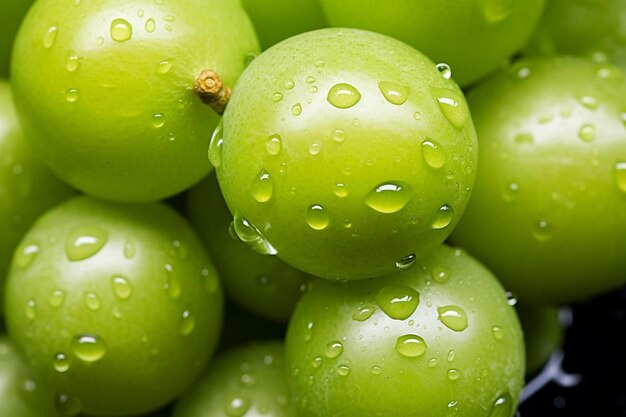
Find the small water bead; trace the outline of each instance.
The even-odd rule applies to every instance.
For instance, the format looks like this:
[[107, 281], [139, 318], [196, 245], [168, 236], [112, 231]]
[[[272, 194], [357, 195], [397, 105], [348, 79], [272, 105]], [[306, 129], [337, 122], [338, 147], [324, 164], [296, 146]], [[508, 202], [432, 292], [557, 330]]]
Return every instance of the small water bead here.
[[54, 290], [50, 295], [48, 299], [49, 305], [54, 308], [58, 308], [62, 306], [64, 302], [65, 298], [65, 294], [63, 291], [59, 290]]
[[44, 36], [43, 43], [44, 48], [49, 49], [53, 47], [56, 41], [58, 33], [58, 27], [56, 26], [51, 26], [46, 32]]
[[230, 417], [243, 417], [247, 412], [250, 407], [250, 401], [247, 397], [243, 396], [234, 396], [226, 401], [225, 410], [226, 414]]
[[175, 61], [175, 58], [168, 58], [159, 62], [156, 69], [158, 74], [164, 75], [165, 74], [169, 73], [173, 66]]
[[534, 143], [534, 138], [532, 134], [523, 132], [518, 134], [514, 137], [514, 142], [518, 144], [529, 144], [529, 145]]
[[72, 72], [74, 72], [78, 70], [81, 64], [81, 59], [74, 53], [70, 53], [67, 58], [66, 63], [66, 67], [67, 71]]
[[334, 187], [334, 194], [338, 197], [347, 197], [349, 193], [345, 184], [343, 183], [336, 183]]
[[467, 121], [468, 117], [468, 111], [467, 107], [464, 103], [463, 99], [457, 92], [450, 90], [438, 88], [434, 88], [432, 91], [434, 97], [438, 103], [440, 109], [448, 121], [458, 130], [462, 129]]
[[332, 137], [334, 141], [340, 143], [346, 140], [347, 135], [345, 131], [341, 129], [338, 129], [334, 131]]
[[547, 221], [542, 219], [535, 223], [532, 230], [532, 234], [535, 239], [540, 242], [544, 242], [548, 241], [552, 239], [552, 229], [551, 224]]
[[586, 108], [590, 110], [596, 110], [599, 106], [599, 104], [596, 98], [592, 96], [583, 96], [579, 97], [579, 102]]
[[408, 184], [401, 182], [387, 182], [379, 185], [369, 192], [365, 199], [365, 204], [378, 212], [385, 214], [392, 214], [397, 212], [404, 208], [412, 197], [412, 189]]
[[328, 212], [320, 205], [316, 204], [309, 207], [307, 211], [306, 220], [308, 224], [312, 229], [317, 230], [323, 230], [327, 228], [330, 222], [330, 218]]
[[436, 230], [444, 229], [451, 224], [454, 218], [454, 211], [452, 207], [448, 205], [442, 205], [436, 213], [432, 220], [431, 227]]
[[72, 417], [77, 415], [81, 412], [82, 404], [76, 399], [64, 393], [60, 393], [56, 395], [55, 401], [55, 405], [58, 411], [62, 416], [67, 417]]
[[361, 99], [361, 95], [359, 91], [353, 86], [349, 84], [345, 83], [339, 83], [330, 88], [327, 97], [329, 103], [338, 108], [342, 109], [346, 109], [352, 107], [358, 103]]
[[406, 86], [402, 86], [391, 82], [383, 81], [378, 84], [381, 92], [387, 101], [395, 105], [400, 105], [404, 104], [407, 100], [409, 96], [410, 92], [410, 88]]
[[438, 318], [445, 326], [454, 331], [459, 332], [465, 330], [468, 326], [468, 318], [464, 310], [457, 306], [450, 305], [437, 308], [438, 314]]
[[166, 264], [164, 267], [168, 274], [164, 286], [164, 288], [169, 297], [174, 300], [179, 298], [182, 292], [182, 287], [180, 282], [175, 276], [171, 274], [173, 272], [173, 268], [170, 264]]
[[93, 293], [85, 293], [84, 297], [84, 301], [87, 308], [93, 311], [96, 311], [100, 309], [101, 305], [100, 301], [97, 295]]
[[619, 191], [626, 194], [626, 161], [620, 161], [622, 162], [617, 162], [614, 166], [613, 172], [616, 185]]
[[313, 156], [317, 155], [320, 153], [322, 145], [318, 142], [313, 142], [309, 147], [309, 154], [311, 154]]
[[135, 246], [133, 242], [130, 240], [126, 240], [128, 241], [125, 241], [123, 254], [126, 259], [132, 259], [134, 256], [136, 252]]
[[421, 120], [422, 118], [422, 114], [419, 112], [415, 112], [414, 115], [414, 119], [417, 120]]
[[351, 368], [349, 366], [345, 365], [340, 365], [337, 369], [337, 374], [341, 376], [347, 376], [351, 372]]
[[447, 375], [448, 379], [453, 381], [458, 380], [460, 376], [460, 372], [456, 369], [450, 369], [447, 371]]
[[516, 305], [518, 301], [516, 295], [510, 291], [506, 291], [505, 294], [505, 296], [507, 300], [507, 304], [510, 306], [514, 306]]
[[515, 0], [484, 0], [483, 5], [483, 14], [487, 22], [494, 24], [502, 21], [509, 17], [513, 11], [515, 6]]
[[292, 115], [297, 116], [301, 115], [302, 111], [302, 107], [300, 103], [297, 103], [292, 106], [291, 111]]
[[318, 368], [322, 365], [323, 361], [323, 358], [319, 356], [318, 356], [314, 358], [311, 364], [313, 367], [314, 368]]
[[411, 316], [415, 311], [419, 303], [420, 296], [417, 291], [410, 287], [402, 285], [393, 284], [382, 288], [376, 295], [376, 300], [381, 309], [391, 318], [397, 320], [404, 320]]
[[341, 342], [337, 341], [331, 341], [326, 345], [325, 354], [327, 358], [332, 359], [339, 357], [343, 352], [344, 348]]
[[237, 238], [256, 252], [263, 255], [276, 255], [277, 251], [267, 240], [261, 233], [258, 228], [237, 213], [236, 212], [231, 229]]
[[76, 102], [79, 98], [79, 94], [78, 89], [74, 88], [69, 88], [64, 94], [65, 98], [67, 102], [72, 103]]
[[310, 76], [306, 78], [306, 82], [310, 84], [314, 83], [315, 82], [315, 78]]
[[25, 310], [25, 314], [28, 319], [32, 321], [36, 318], [37, 314], [37, 304], [35, 300], [31, 299], [29, 299], [26, 303]]
[[102, 46], [103, 45], [105, 40], [104, 37], [100, 36], [99, 36], [96, 41], [98, 46]]
[[110, 35], [113, 40], [117, 42], [123, 42], [127, 41], [132, 38], [133, 30], [131, 24], [127, 21], [123, 19], [119, 18], [113, 20], [110, 27]]
[[363, 322], [370, 318], [375, 312], [376, 311], [376, 307], [370, 305], [366, 305], [358, 308], [358, 310], [352, 315], [352, 319], [356, 321]]
[[492, 334], [495, 340], [502, 340], [504, 336], [502, 329], [498, 326], [493, 326], [492, 329]]
[[272, 96], [272, 101], [275, 102], [280, 102], [284, 97], [281, 93], [277, 92], [275, 92]]
[[272, 156], [276, 156], [280, 154], [282, 150], [282, 140], [281, 135], [275, 134], [268, 137], [265, 144], [266, 151]]
[[447, 282], [449, 280], [450, 276], [450, 271], [445, 268], [440, 267], [436, 267], [431, 270], [431, 275], [434, 281], [438, 283], [443, 284]]
[[437, 366], [438, 364], [438, 360], [436, 358], [432, 358], [428, 360], [427, 365], [429, 368], [433, 368]]
[[422, 142], [422, 156], [427, 165], [433, 168], [437, 169], [443, 167], [446, 161], [447, 157], [445, 151], [441, 145], [431, 139], [427, 139]]
[[423, 338], [417, 335], [412, 334], [408, 334], [398, 337], [396, 342], [395, 349], [398, 353], [405, 357], [414, 358], [422, 356], [426, 352], [427, 348], [427, 344]]
[[447, 361], [450, 362], [454, 361], [454, 360], [456, 357], [456, 352], [454, 350], [450, 350], [447, 355]]
[[585, 124], [580, 128], [579, 132], [579, 136], [581, 140], [588, 142], [592, 141], [595, 137], [595, 128], [593, 125], [589, 124]]
[[291, 90], [295, 87], [295, 83], [291, 80], [286, 80], [284, 83], [284, 88], [287, 90]]
[[395, 262], [395, 265], [397, 269], [402, 270], [408, 270], [412, 269], [415, 265], [416, 261], [416, 255], [414, 254], [410, 254]]
[[255, 200], [260, 203], [264, 203], [269, 201], [272, 197], [274, 188], [274, 182], [269, 172], [263, 170], [258, 173], [256, 178], [253, 184], [252, 191], [252, 195]]
[[155, 31], [156, 27], [156, 21], [152, 18], [148, 18], [150, 19], [147, 19], [144, 26], [146, 31], [146, 32], [151, 33]]
[[184, 336], [190, 335], [193, 331], [195, 327], [195, 316], [188, 310], [184, 310], [181, 317], [178, 328], [179, 333]]
[[495, 401], [489, 413], [488, 417], [510, 417], [513, 411], [513, 400], [510, 394], [507, 392], [498, 397]]
[[218, 168], [221, 164], [222, 155], [223, 137], [224, 137], [223, 130], [223, 120], [221, 119], [215, 129], [212, 135], [209, 146], [208, 154], [208, 158], [213, 167]]
[[507, 202], [511, 202], [517, 198], [519, 191], [519, 184], [513, 182], [511, 183], [506, 184], [503, 190], [502, 195], [503, 200]]
[[437, 71], [441, 74], [442, 77], [446, 79], [450, 79], [452, 76], [452, 71], [449, 65], [445, 63], [440, 63], [436, 64], [436, 66]]
[[78, 335], [72, 340], [71, 347], [74, 354], [82, 361], [92, 363], [98, 361], [106, 354], [107, 348], [103, 341], [95, 335]]
[[23, 246], [20, 250], [16, 251], [14, 259], [15, 264], [21, 269], [25, 269], [31, 266], [40, 251], [39, 245], [32, 243], [30, 243]]
[[306, 327], [304, 333], [304, 338], [305, 342], [310, 342], [312, 339], [314, 332], [314, 323], [312, 322], [308, 322], [306, 325]]
[[105, 245], [107, 243], [109, 236], [107, 232], [99, 227], [95, 226], [85, 226], [74, 229], [68, 236], [65, 243], [65, 249], [67, 257], [71, 261], [79, 261], [84, 260], [96, 255]]
[[53, 361], [53, 367], [56, 371], [60, 373], [64, 373], [68, 371], [70, 367], [70, 362], [68, 356], [63, 353], [57, 353], [54, 358]]
[[129, 298], [132, 294], [132, 287], [130, 283], [126, 278], [119, 276], [113, 276], [111, 282], [113, 291], [116, 297], [120, 299], [125, 300]]
[[164, 126], [165, 122], [165, 117], [164, 115], [160, 113], [156, 113], [151, 116], [152, 120], [152, 126], [155, 128], [160, 128]]

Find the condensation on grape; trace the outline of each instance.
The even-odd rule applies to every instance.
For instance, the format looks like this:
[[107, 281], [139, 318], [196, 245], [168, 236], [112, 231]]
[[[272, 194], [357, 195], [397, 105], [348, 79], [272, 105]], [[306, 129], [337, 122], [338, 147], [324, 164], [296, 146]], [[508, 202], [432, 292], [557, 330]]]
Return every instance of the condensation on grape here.
[[438, 318], [445, 326], [454, 331], [459, 332], [465, 330], [468, 326], [468, 319], [467, 315], [463, 309], [458, 306], [451, 305], [447, 306], [444, 306], [437, 308], [438, 314]]
[[410, 287], [404, 285], [392, 284], [384, 287], [376, 294], [375, 298], [380, 308], [391, 318], [395, 320], [405, 320], [413, 314], [419, 305], [420, 295], [417, 291]]
[[385, 81], [381, 81], [378, 85], [379, 89], [386, 100], [390, 103], [396, 105], [401, 105], [405, 103], [408, 99], [410, 92], [410, 87], [401, 85], [391, 82]]
[[413, 195], [412, 190], [409, 184], [398, 181], [390, 182], [381, 183], [368, 193], [365, 198], [365, 204], [379, 213], [388, 214], [393, 214], [403, 209], [408, 203]]

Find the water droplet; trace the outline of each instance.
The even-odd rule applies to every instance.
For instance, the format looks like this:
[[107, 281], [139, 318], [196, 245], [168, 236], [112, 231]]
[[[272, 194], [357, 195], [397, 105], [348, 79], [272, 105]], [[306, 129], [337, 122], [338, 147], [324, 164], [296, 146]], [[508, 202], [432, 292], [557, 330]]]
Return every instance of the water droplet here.
[[315, 368], [319, 368], [322, 364], [323, 362], [323, 358], [319, 356], [318, 356], [314, 358], [312, 362], [312, 366]]
[[255, 251], [263, 255], [276, 255], [277, 251], [267, 240], [261, 233], [258, 228], [237, 213], [236, 213], [232, 224], [233, 230], [240, 241], [241, 241]]
[[456, 356], [456, 352], [454, 350], [450, 350], [447, 355], [447, 361], [450, 362], [454, 361], [454, 360]]
[[532, 134], [523, 132], [518, 134], [514, 137], [514, 142], [520, 144], [533, 144], [534, 142], [534, 138]]
[[378, 304], [387, 315], [393, 319], [398, 320], [404, 320], [411, 316], [416, 309], [419, 303], [419, 293], [411, 287], [393, 284], [385, 287], [380, 290], [375, 297]]
[[125, 258], [130, 259], [134, 257], [135, 253], [135, 246], [133, 242], [129, 240], [127, 240], [124, 245], [124, 256]]
[[56, 41], [57, 36], [58, 34], [58, 30], [57, 26], [51, 26], [46, 32], [44, 36], [43, 43], [44, 48], [49, 49], [53, 47]]
[[517, 303], [517, 298], [515, 294], [509, 291], [506, 291], [505, 294], [506, 299], [509, 306], [515, 306]]
[[585, 124], [580, 128], [579, 133], [579, 137], [584, 141], [588, 142], [593, 140], [595, 136], [595, 129], [593, 125], [589, 124]]
[[168, 73], [172, 68], [174, 64], [175, 60], [175, 58], [168, 58], [161, 61], [157, 64], [156, 70], [158, 74], [162, 74], [163, 75]]
[[54, 358], [53, 363], [53, 367], [56, 371], [60, 373], [64, 373], [68, 371], [70, 367], [70, 365], [69, 358], [63, 353], [57, 353]]
[[132, 27], [130, 23], [123, 19], [119, 18], [113, 20], [110, 27], [110, 35], [113, 40], [117, 42], [121, 42], [128, 41], [132, 36]]
[[468, 326], [468, 318], [464, 310], [457, 306], [450, 305], [437, 308], [438, 313], [438, 317], [441, 322], [447, 327], [452, 330], [458, 332], [465, 330]]
[[272, 96], [272, 101], [275, 102], [280, 102], [282, 100], [284, 96], [280, 93], [279, 92], [275, 92]]
[[309, 207], [307, 211], [306, 220], [309, 226], [315, 230], [322, 230], [328, 227], [330, 219], [328, 212], [320, 205], [316, 204]]
[[329, 342], [326, 346], [325, 354], [327, 358], [332, 359], [339, 357], [343, 352], [344, 349], [342, 343], [338, 341], [331, 341], [333, 342]]
[[512, 202], [517, 196], [519, 192], [519, 187], [517, 183], [508, 183], [504, 188], [503, 190], [502, 197], [504, 201], [508, 202]]
[[247, 397], [241, 396], [235, 396], [231, 398], [226, 402], [225, 408], [226, 414], [230, 417], [243, 417], [247, 412], [250, 407], [250, 401]]
[[439, 230], [444, 228], [450, 225], [454, 218], [454, 211], [452, 207], [448, 205], [442, 205], [436, 213], [432, 221], [431, 226], [434, 229]]
[[447, 376], [449, 380], [455, 381], [456, 380], [460, 377], [460, 373], [458, 370], [454, 369], [449, 369], [447, 372]]
[[416, 260], [416, 255], [414, 254], [410, 254], [395, 262], [395, 265], [397, 269], [402, 270], [407, 270], [411, 269], [415, 266]]
[[156, 22], [153, 18], [149, 18], [145, 23], [145, 30], [149, 33], [151, 33], [155, 31], [156, 27]]
[[171, 15], [167, 15], [162, 17], [164, 21], [169, 22], [170, 22], [170, 23], [175, 21], [175, 17]]
[[450, 272], [445, 268], [437, 267], [432, 269], [431, 274], [432, 277], [435, 282], [442, 284], [446, 283], [449, 279], [450, 275]]
[[336, 183], [334, 187], [334, 192], [336, 196], [343, 198], [343, 197], [347, 197], [349, 194], [347, 188], [344, 183]]
[[622, 161], [615, 164], [613, 172], [614, 172], [614, 176], [615, 182], [619, 191], [626, 194], [626, 161]]
[[498, 326], [493, 326], [492, 329], [492, 334], [495, 340], [502, 340], [504, 335], [502, 329]]
[[436, 142], [429, 139], [425, 139], [422, 144], [422, 156], [425, 162], [431, 167], [436, 169], [443, 167], [446, 161], [446, 154], [442, 146]]
[[104, 246], [107, 242], [109, 236], [107, 232], [96, 226], [75, 228], [68, 236], [65, 243], [65, 249], [67, 256], [70, 261], [79, 261], [87, 259], [97, 254]]
[[452, 78], [452, 71], [449, 65], [445, 63], [437, 63], [436, 66], [437, 71], [441, 74], [443, 78], [448, 79]]
[[404, 104], [407, 100], [409, 96], [410, 92], [410, 88], [406, 86], [403, 86], [390, 82], [383, 81], [379, 83], [379, 88], [381, 92], [387, 101], [391, 103], [396, 105], [400, 105]]
[[414, 119], [417, 120], [421, 120], [422, 118], [422, 114], [419, 112], [415, 112], [414, 115]]
[[579, 99], [580, 103], [586, 108], [590, 110], [596, 110], [599, 106], [599, 104], [596, 98], [592, 96], [580, 96]]
[[552, 236], [552, 228], [549, 222], [545, 220], [541, 220], [536, 222], [533, 228], [532, 234], [535, 239], [540, 242], [545, 242], [551, 240]]
[[371, 373], [375, 375], [380, 375], [382, 372], [382, 368], [378, 366], [372, 366], [371, 369]]
[[484, 0], [483, 7], [483, 13], [486, 20], [490, 23], [497, 23], [502, 21], [507, 18], [511, 14], [514, 9], [515, 4], [515, 0]]
[[257, 176], [254, 182], [252, 189], [252, 195], [255, 200], [260, 203], [265, 203], [271, 199], [273, 193], [274, 185], [273, 179], [270, 174], [266, 170], [262, 170]]
[[509, 393], [505, 393], [497, 398], [492, 407], [489, 413], [488, 417], [510, 417], [513, 411], [513, 399]]
[[305, 329], [304, 334], [304, 341], [306, 342], [310, 342], [312, 339], [314, 332], [314, 323], [312, 322], [308, 322]]
[[73, 353], [82, 361], [92, 363], [101, 359], [106, 353], [106, 347], [103, 341], [95, 335], [78, 335], [73, 340], [71, 345]]
[[66, 67], [67, 71], [72, 72], [76, 72], [79, 68], [81, 63], [81, 59], [76, 54], [72, 53], [69, 53], [66, 62]]
[[379, 185], [368, 193], [365, 199], [365, 203], [371, 208], [381, 213], [388, 214], [395, 213], [403, 209], [412, 197], [412, 192], [411, 188], [408, 184], [401, 182], [388, 182]]
[[65, 294], [63, 291], [59, 290], [54, 290], [50, 295], [48, 299], [50, 306], [54, 308], [58, 308], [62, 306], [64, 302], [65, 298]]
[[322, 145], [318, 142], [313, 142], [309, 147], [309, 153], [314, 156], [319, 154], [321, 150]]
[[111, 281], [114, 294], [119, 298], [123, 300], [128, 299], [132, 294], [132, 286], [126, 278], [119, 276], [114, 276]]
[[184, 310], [181, 317], [180, 324], [179, 322], [178, 330], [181, 335], [186, 336], [192, 333], [195, 327], [195, 318], [193, 314], [188, 310]]
[[350, 84], [344, 83], [340, 83], [333, 86], [329, 91], [327, 97], [329, 103], [338, 108], [342, 109], [346, 109], [352, 107], [358, 103], [361, 98], [361, 94], [355, 87]]
[[299, 116], [302, 112], [302, 107], [300, 103], [297, 103], [293, 105], [291, 111], [292, 115], [297, 116]]
[[165, 122], [165, 117], [164, 115], [160, 113], [156, 113], [151, 116], [152, 120], [152, 126], [155, 128], [160, 128], [164, 126]]
[[270, 155], [275, 156], [279, 155], [281, 153], [282, 149], [282, 139], [280, 135], [276, 134], [268, 137], [268, 138], [265, 145], [266, 146], [266, 150]]
[[65, 95], [64, 93], [66, 101], [72, 103], [76, 102], [79, 98], [79, 93], [77, 89], [75, 88], [71, 88], [67, 90], [66, 89]]
[[341, 129], [338, 129], [334, 131], [332, 136], [334, 141], [340, 143], [344, 141], [346, 139], [347, 135], [345, 131]]
[[356, 321], [362, 322], [367, 320], [368, 319], [375, 313], [376, 309], [376, 307], [368, 305], [366, 305], [358, 308], [358, 310], [352, 315], [352, 319]]
[[60, 393], [56, 395], [55, 402], [56, 407], [60, 414], [65, 417], [71, 417], [75, 416], [79, 414], [82, 408], [81, 402], [73, 397], [71, 397], [64, 393]]
[[432, 358], [428, 360], [427, 365], [429, 368], [433, 368], [437, 366], [438, 364], [438, 360], [436, 358]]
[[295, 83], [291, 80], [286, 80], [284, 83], [284, 88], [287, 90], [291, 90], [295, 87]]
[[173, 269], [172, 264], [165, 264], [164, 268], [167, 272], [167, 276], [166, 281], [164, 285], [164, 288], [168, 295], [172, 299], [178, 299], [182, 292], [182, 286], [178, 278], [174, 275], [172, 275]]
[[468, 110], [461, 96], [454, 91], [445, 89], [435, 88], [432, 91], [434, 97], [437, 101], [440, 109], [448, 121], [458, 130], [462, 129], [468, 118]]
[[93, 293], [85, 293], [84, 297], [84, 301], [87, 308], [93, 311], [96, 311], [100, 309], [101, 304], [99, 299], [97, 295]]
[[14, 261], [17, 266], [22, 269], [25, 269], [31, 266], [40, 251], [40, 247], [36, 244], [30, 243], [22, 246], [20, 250], [16, 251]]
[[347, 376], [351, 372], [351, 368], [349, 366], [345, 365], [339, 365], [337, 369], [337, 374], [341, 376]]
[[403, 356], [413, 358], [422, 356], [427, 350], [427, 345], [423, 338], [419, 336], [412, 334], [409, 334], [398, 337], [395, 347], [395, 350]]
[[37, 304], [35, 300], [31, 299], [29, 299], [26, 304], [25, 309], [25, 314], [28, 319], [32, 321], [36, 318], [37, 312]]
[[210, 142], [208, 153], [208, 158], [211, 164], [217, 169], [221, 164], [222, 153], [223, 137], [223, 122], [224, 121], [220, 120], [213, 133]]

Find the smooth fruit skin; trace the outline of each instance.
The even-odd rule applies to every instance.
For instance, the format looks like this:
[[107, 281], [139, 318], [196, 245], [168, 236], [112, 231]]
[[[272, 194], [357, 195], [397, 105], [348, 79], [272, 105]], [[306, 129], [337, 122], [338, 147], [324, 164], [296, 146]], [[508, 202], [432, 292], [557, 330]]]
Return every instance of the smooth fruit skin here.
[[290, 266], [277, 257], [265, 256], [255, 252], [229, 233], [229, 227], [232, 221], [232, 216], [225, 204], [215, 176], [211, 176], [190, 190], [187, 195], [187, 206], [191, 222], [213, 258], [226, 293], [242, 307], [263, 317], [282, 322], [287, 322], [291, 315], [306, 283], [312, 277], [307, 274]]
[[335, 285], [320, 280], [313, 282], [299, 303], [289, 325], [286, 341], [286, 353], [289, 381], [300, 417], [416, 417], [426, 415], [433, 417], [455, 415], [462, 417], [512, 416], [523, 384], [524, 368], [524, 349], [522, 333], [516, 313], [509, 303], [502, 287], [491, 273], [463, 251], [442, 245], [430, 256], [419, 261], [414, 268], [372, 280]]
[[5, 78], [9, 78], [10, 58], [14, 39], [20, 24], [28, 9], [34, 0], [12, 0], [0, 2], [0, 77]]
[[545, 0], [459, 0], [452, 2], [436, 0], [394, 0], [382, 2], [374, 0], [349, 0], [345, 1], [321, 0], [323, 10], [330, 25], [340, 27], [352, 27], [379, 32], [396, 38], [405, 42], [419, 50], [436, 62], [444, 62], [451, 66], [456, 81], [462, 86], [467, 86], [499, 68], [501, 64], [525, 44], [539, 21], [544, 5]]
[[264, 341], [240, 346], [223, 353], [212, 362], [203, 378], [175, 406], [172, 417], [224, 417], [239, 416], [294, 417], [298, 415], [293, 411], [287, 384], [284, 360], [284, 347], [281, 341]]
[[281, 41], [295, 35], [327, 26], [324, 17], [319, 0], [242, 0], [243, 7], [249, 15], [258, 35], [261, 46], [264, 50]]
[[547, 362], [554, 351], [562, 346], [564, 337], [565, 330], [560, 322], [558, 307], [527, 304], [518, 304], [516, 307], [522, 327], [524, 335], [526, 358], [526, 374], [531, 375], [536, 374]]
[[199, 100], [192, 88], [201, 71], [208, 68], [218, 72], [226, 85], [233, 86], [245, 64], [248, 54], [258, 52], [257, 40], [247, 16], [237, 1], [197, 0], [156, 2], [151, 0], [80, 2], [61, 0], [43, 0], [36, 3], [27, 16], [16, 40], [12, 64], [12, 76], [20, 118], [27, 134], [45, 162], [63, 179], [89, 195], [119, 201], [153, 201], [173, 195], [193, 185], [212, 169], [205, 156], [211, 133], [218, 120], [217, 114]]
[[11, 89], [8, 83], [0, 80], [0, 315], [2, 315], [4, 281], [13, 251], [23, 236], [39, 216], [55, 205], [74, 195], [75, 191], [63, 183], [55, 176], [36, 158], [26, 140], [19, 124], [13, 103]]
[[599, 61], [608, 61], [626, 69], [626, 27], [623, 22], [626, 14], [626, 0], [548, 0], [546, 4], [546, 10], [537, 29], [524, 49], [524, 54], [531, 56], [552, 56], [560, 54], [579, 55]]
[[55, 388], [57, 406], [62, 414], [73, 415], [80, 411], [86, 414], [109, 416], [138, 414], [157, 409], [184, 392], [202, 371], [217, 344], [222, 317], [222, 295], [218, 279], [209, 257], [188, 224], [170, 208], [162, 204], [132, 205], [104, 202], [85, 197], [77, 197], [57, 207], [40, 218], [23, 240], [14, 257], [6, 288], [6, 317], [9, 334], [35, 374]]
[[618, 68], [573, 58], [553, 58], [521, 61], [469, 92], [468, 98], [479, 136], [479, 171], [469, 206], [451, 238], [454, 243], [465, 248], [493, 271], [500, 280], [523, 301], [531, 303], [565, 303], [579, 300], [617, 288], [626, 283], [626, 261], [620, 249], [626, 245], [626, 77]]
[[293, 37], [269, 49], [254, 60], [241, 77], [223, 118], [223, 128], [216, 131], [209, 151], [226, 202], [235, 218], [234, 226], [240, 238], [266, 254], [276, 253], [286, 262], [313, 275], [336, 280], [363, 279], [393, 272], [398, 264], [405, 268], [415, 258], [429, 252], [445, 240], [463, 212], [474, 180], [477, 154], [475, 130], [462, 93], [456, 84], [423, 55], [406, 44], [380, 34], [352, 29], [323, 29]]

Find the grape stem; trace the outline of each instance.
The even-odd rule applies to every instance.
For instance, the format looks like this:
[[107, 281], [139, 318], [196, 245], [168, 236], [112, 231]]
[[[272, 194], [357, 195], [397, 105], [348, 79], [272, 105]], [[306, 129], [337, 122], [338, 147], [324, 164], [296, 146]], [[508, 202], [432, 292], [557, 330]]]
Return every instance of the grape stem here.
[[232, 94], [232, 90], [223, 84], [221, 77], [214, 71], [210, 69], [204, 69], [197, 78], [194, 84], [194, 90], [201, 100], [204, 103], [211, 107], [214, 111], [220, 115], [223, 114]]

